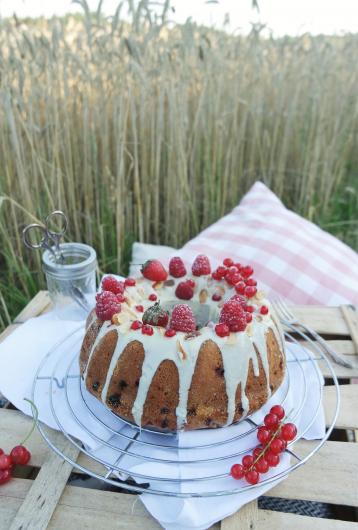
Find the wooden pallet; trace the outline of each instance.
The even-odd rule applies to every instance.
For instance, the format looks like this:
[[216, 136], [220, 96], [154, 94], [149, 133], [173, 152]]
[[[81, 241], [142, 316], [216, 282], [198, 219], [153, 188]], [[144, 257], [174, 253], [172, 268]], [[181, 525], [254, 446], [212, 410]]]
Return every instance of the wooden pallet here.
[[[0, 488], [0, 530], [41, 530], [47, 528], [59, 530], [90, 529], [150, 529], [161, 528], [146, 510], [136, 495], [68, 485], [68, 480], [72, 471], [71, 466], [52, 452], [36, 431], [27, 444], [32, 454], [31, 465], [20, 470], [15, 478]], [[353, 370], [334, 365], [340, 382], [342, 403], [336, 428], [348, 432], [350, 441], [328, 441], [311, 460], [270, 491], [265, 495], [289, 499], [308, 500], [358, 508], [358, 415], [358, 385], [352, 384], [358, 376], [358, 319], [356, 311], [345, 308], [295, 307], [295, 312], [299, 318], [326, 336], [335, 349], [354, 363]], [[313, 518], [300, 515], [259, 509], [257, 501], [253, 501], [232, 516], [213, 526], [225, 530], [270, 530], [291, 529], [358, 530], [358, 523], [331, 519]], [[1, 445], [7, 450], [20, 441], [31, 425], [31, 420], [19, 411], [8, 408], [0, 409]], [[51, 308], [47, 292], [39, 292], [0, 337], [1, 341], [29, 318], [41, 314]], [[328, 421], [334, 400], [334, 387], [324, 387], [324, 406]], [[86, 456], [78, 454], [74, 447], [68, 446], [66, 452], [84, 465], [93, 467]], [[61, 434], [57, 433], [59, 443], [68, 444]], [[302, 449], [309, 448], [310, 442], [300, 441]], [[322, 363], [323, 375], [329, 375]]]

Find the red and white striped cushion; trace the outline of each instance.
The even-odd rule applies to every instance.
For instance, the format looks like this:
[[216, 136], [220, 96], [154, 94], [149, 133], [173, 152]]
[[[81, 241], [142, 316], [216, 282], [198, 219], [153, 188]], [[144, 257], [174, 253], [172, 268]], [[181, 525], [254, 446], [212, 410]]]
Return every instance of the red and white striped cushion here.
[[233, 211], [206, 229], [188, 243], [178, 252], [187, 263], [191, 262], [199, 252], [209, 256], [214, 267], [226, 257], [230, 257], [243, 263], [252, 265], [255, 270], [255, 277], [266, 291], [279, 294], [296, 304], [313, 304], [336, 305], [350, 303], [358, 306], [358, 254], [334, 237], [298, 215], [286, 208], [273, 192], [260, 182], [256, 182]]

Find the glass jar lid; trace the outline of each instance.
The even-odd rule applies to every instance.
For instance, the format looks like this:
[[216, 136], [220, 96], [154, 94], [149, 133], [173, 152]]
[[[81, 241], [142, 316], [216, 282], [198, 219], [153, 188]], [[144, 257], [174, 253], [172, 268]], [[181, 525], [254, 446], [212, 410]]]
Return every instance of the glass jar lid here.
[[59, 279], [72, 279], [81, 277], [91, 272], [96, 268], [97, 262], [96, 252], [90, 245], [74, 242], [72, 243], [64, 243], [60, 245], [60, 250], [62, 254], [63, 258], [56, 261], [55, 254], [49, 250], [47, 250], [42, 254], [43, 269], [45, 273], [50, 275]]

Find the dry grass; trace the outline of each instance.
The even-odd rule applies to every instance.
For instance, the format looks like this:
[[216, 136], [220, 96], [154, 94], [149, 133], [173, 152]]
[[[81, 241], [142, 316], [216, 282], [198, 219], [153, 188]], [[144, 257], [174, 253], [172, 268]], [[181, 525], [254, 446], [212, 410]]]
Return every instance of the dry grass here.
[[24, 251], [20, 236], [22, 226], [34, 219], [40, 219], [53, 208], [63, 208], [71, 220], [71, 238], [88, 242], [98, 248], [102, 268], [109, 270], [123, 270], [127, 264], [130, 244], [134, 239], [178, 246], [229, 210], [256, 179], [261, 178], [296, 211], [328, 227], [353, 245], [358, 247], [357, 226], [358, 199], [356, 186], [358, 166], [357, 137], [358, 35], [333, 38], [303, 36], [296, 39], [264, 40], [255, 28], [249, 37], [239, 37], [188, 24], [172, 28], [151, 19], [143, 1], [143, 11], [133, 13], [133, 24], [123, 23], [117, 15], [111, 21], [86, 13], [83, 18], [31, 22], [2, 21], [0, 29], [0, 262], [0, 326], [5, 324], [11, 314], [35, 291], [42, 280], [39, 257]]

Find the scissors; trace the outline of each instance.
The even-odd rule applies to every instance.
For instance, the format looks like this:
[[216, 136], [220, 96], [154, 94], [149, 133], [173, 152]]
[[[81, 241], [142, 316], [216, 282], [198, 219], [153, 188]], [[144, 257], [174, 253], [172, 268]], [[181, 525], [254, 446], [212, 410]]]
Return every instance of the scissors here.
[[[46, 217], [44, 225], [36, 223], [30, 224], [24, 228], [22, 235], [25, 246], [30, 249], [40, 249], [40, 248], [49, 250], [54, 256], [57, 262], [58, 255], [63, 262], [64, 258], [60, 248], [60, 242], [66, 231], [68, 226], [68, 220], [65, 214], [60, 210], [55, 210]], [[53, 230], [54, 221], [60, 221], [61, 228], [57, 230]], [[31, 239], [31, 234], [36, 234], [34, 233], [41, 234], [41, 238], [36, 240]], [[55, 251], [53, 248], [55, 245]]]

